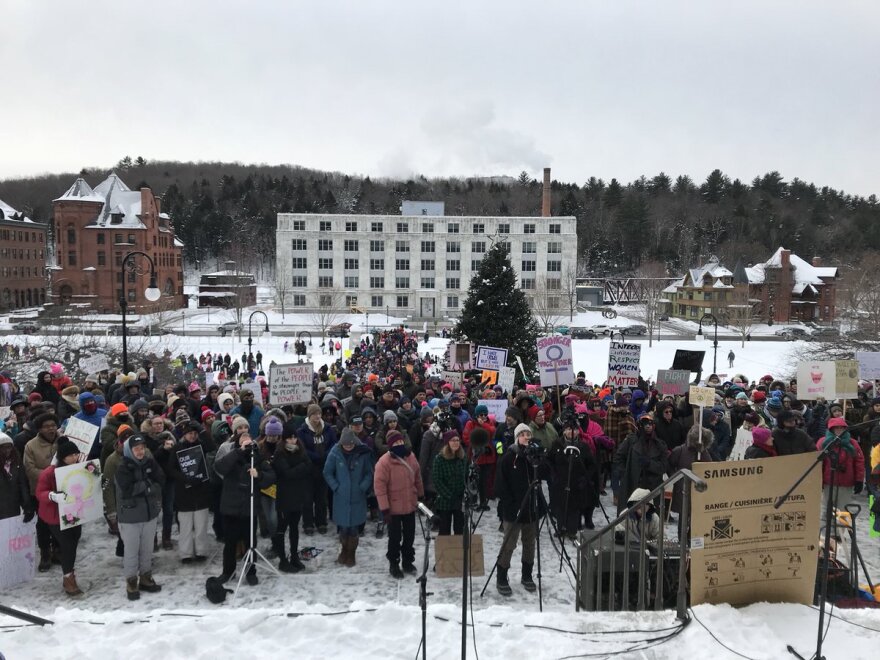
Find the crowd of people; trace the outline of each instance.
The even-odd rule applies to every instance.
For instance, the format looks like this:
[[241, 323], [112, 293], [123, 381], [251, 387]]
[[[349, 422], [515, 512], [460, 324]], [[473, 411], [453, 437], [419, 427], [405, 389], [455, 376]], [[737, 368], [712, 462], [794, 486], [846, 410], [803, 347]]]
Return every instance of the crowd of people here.
[[[270, 390], [261, 371], [262, 355], [242, 355], [245, 374], [225, 373], [234, 362], [227, 354], [192, 358], [216, 373], [212, 383], [152, 383], [148, 364], [136, 371], [90, 374], [75, 384], [59, 363], [51, 364], [32, 388], [21, 388], [12, 374], [4, 374], [11, 406], [0, 435], [0, 517], [36, 518], [40, 572], [61, 564], [63, 591], [72, 597], [83, 594], [76, 580], [77, 547], [83, 526], [60, 529], [58, 505], [68, 500], [54, 478], [58, 467], [88, 460], [98, 461], [108, 532], [115, 535], [128, 599], [162, 589], [152, 576], [152, 558], [157, 549], [174, 550], [173, 527], [178, 524], [177, 552], [183, 565], [206, 562], [216, 541], [223, 543], [221, 583], [231, 580], [253, 536], [270, 539], [267, 551], [283, 573], [302, 572], [299, 537], [333, 533], [339, 538], [338, 564], [355, 567], [360, 539], [368, 533], [387, 540], [388, 573], [396, 579], [416, 572], [414, 544], [417, 505], [422, 500], [436, 512], [439, 535], [460, 534], [467, 520], [464, 502], [472, 492], [472, 511], [496, 511], [504, 537], [497, 564], [496, 588], [503, 596], [512, 594], [508, 574], [516, 547], [521, 544], [520, 584], [531, 592], [537, 522], [548, 512], [558, 535], [572, 537], [580, 530], [594, 528], [601, 495], [610, 490], [619, 512], [661, 484], [666, 476], [697, 462], [765, 458], [822, 450], [827, 442], [837, 441], [835, 506], [842, 507], [866, 488], [875, 495], [880, 484], [880, 397], [871, 399], [867, 387], [852, 401], [799, 401], [796, 384], [765, 376], [754, 382], [739, 374], [726, 383], [711, 375], [706, 383], [716, 389], [715, 404], [700, 415], [685, 396], [661, 396], [649, 381], [634, 389], [592, 384], [581, 373], [557, 392], [523, 380], [509, 392], [480, 379], [479, 371], [464, 372], [454, 383], [439, 377], [439, 360], [420, 351], [418, 336], [400, 328], [363, 337], [347, 356], [314, 373], [312, 401], [280, 406], [265, 404]], [[95, 436], [87, 451], [64, 435], [70, 418], [95, 425]], [[205, 475], [194, 476], [181, 465], [197, 446], [205, 460]], [[246, 584], [258, 584], [257, 566], [244, 566]], [[487, 404], [501, 400], [504, 414], [497, 419]], [[823, 484], [830, 483], [832, 461], [825, 459]], [[681, 511], [681, 493], [673, 493], [671, 509]], [[535, 483], [547, 482], [547, 501]]]

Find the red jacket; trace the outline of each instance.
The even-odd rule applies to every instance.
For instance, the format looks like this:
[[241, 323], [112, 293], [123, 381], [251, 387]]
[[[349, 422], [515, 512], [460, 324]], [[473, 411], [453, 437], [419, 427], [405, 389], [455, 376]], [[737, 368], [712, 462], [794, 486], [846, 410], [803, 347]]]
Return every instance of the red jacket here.
[[[852, 445], [856, 453], [852, 455], [842, 448], [836, 450], [838, 458], [838, 470], [835, 476], [835, 485], [840, 487], [851, 488], [857, 483], [865, 481], [865, 465], [864, 456], [858, 443], [853, 440]], [[827, 458], [823, 460], [823, 486], [830, 485], [831, 481], [831, 466], [830, 462]], [[817, 450], [821, 451], [825, 437], [817, 441]]]
[[55, 491], [57, 486], [54, 472], [57, 466], [49, 465], [39, 475], [36, 488], [36, 495], [38, 502], [38, 515], [41, 520], [50, 525], [59, 525], [60, 521], [58, 505], [49, 499], [49, 493]]
[[63, 375], [59, 377], [52, 376], [51, 383], [56, 390], [57, 390], [59, 394], [66, 388], [72, 386], [72, 382], [69, 376]]
[[[489, 435], [489, 446], [493, 447], [493, 443], [496, 431], [496, 425], [489, 421], [482, 425], [474, 419], [470, 419], [466, 424], [463, 432], [462, 443], [470, 459], [472, 457], [470, 441], [471, 432], [478, 426], [482, 426], [482, 428], [486, 430]], [[481, 454], [476, 458], [474, 462], [479, 465], [488, 464], [494, 464], [496, 461], [496, 453], [493, 449], [491, 452]]]
[[376, 464], [374, 476], [374, 489], [379, 505], [379, 509], [383, 511], [390, 510], [392, 515], [401, 515], [413, 513], [418, 505], [418, 499], [424, 496], [424, 491], [420, 467], [415, 457], [411, 451], [403, 460], [390, 452], [383, 454]]

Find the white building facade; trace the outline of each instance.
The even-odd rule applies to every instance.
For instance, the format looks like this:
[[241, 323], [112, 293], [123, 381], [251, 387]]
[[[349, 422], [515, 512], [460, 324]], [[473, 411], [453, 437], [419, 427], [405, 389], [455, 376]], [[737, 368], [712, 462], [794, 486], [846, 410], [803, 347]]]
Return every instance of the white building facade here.
[[287, 310], [308, 312], [335, 306], [375, 313], [381, 312], [421, 320], [440, 320], [457, 316], [463, 304], [471, 278], [491, 244], [502, 241], [509, 244], [512, 264], [517, 272], [517, 281], [527, 294], [542, 287], [563, 289], [562, 278], [576, 267], [576, 220], [574, 216], [546, 217], [494, 217], [391, 215], [278, 214], [276, 241], [276, 305], [283, 291]]

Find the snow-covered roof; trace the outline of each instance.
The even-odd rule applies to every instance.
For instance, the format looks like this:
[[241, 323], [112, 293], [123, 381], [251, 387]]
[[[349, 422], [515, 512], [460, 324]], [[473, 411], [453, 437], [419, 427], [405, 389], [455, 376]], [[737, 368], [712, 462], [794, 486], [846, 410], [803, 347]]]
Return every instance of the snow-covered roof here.
[[[723, 285], [719, 287], [720, 278], [727, 277], [732, 277], [733, 273], [719, 263], [717, 257], [712, 256], [707, 263], [697, 268], [688, 269], [688, 274], [691, 281], [691, 286], [699, 287], [703, 286], [703, 281], [707, 275], [716, 281], [711, 284], [717, 288], [730, 288], [729, 285]], [[680, 282], [673, 283], [673, 286], [679, 287], [684, 285], [686, 277]]]
[[[832, 278], [837, 276], [838, 269], [834, 267], [828, 267], [814, 266], [792, 252], [789, 256], [789, 262], [792, 267], [793, 293], [800, 295], [808, 285], [821, 285], [825, 283], [822, 278]], [[782, 253], [784, 249], [781, 245], [769, 260], [763, 263], [746, 269], [750, 284], [759, 284], [765, 281], [765, 269], [770, 268], [782, 268]], [[811, 288], [814, 293], [817, 289]]]
[[[33, 221], [22, 213], [21, 214], [15, 209], [0, 199], [0, 211], [2, 211], [3, 220], [26, 222], [24, 223], [33, 223]], [[17, 216], [19, 217], [12, 217]]]
[[719, 289], [721, 288], [726, 289], [730, 289], [734, 288], [733, 285], [728, 284], [724, 284], [722, 280], [718, 279], [713, 285], [713, 288]]
[[146, 229], [140, 218], [141, 211], [141, 191], [133, 191], [113, 172], [110, 176], [93, 189], [81, 178], [78, 178], [67, 192], [55, 201], [80, 201], [99, 202], [104, 204], [89, 228], [95, 228], [111, 226], [126, 229]]
[[200, 292], [196, 295], [199, 297], [221, 297], [234, 296], [236, 293], [229, 291], [208, 291], [204, 292]]
[[70, 188], [60, 197], [53, 201], [87, 201], [103, 203], [104, 199], [101, 195], [95, 192], [82, 177], [78, 177], [74, 182]]

